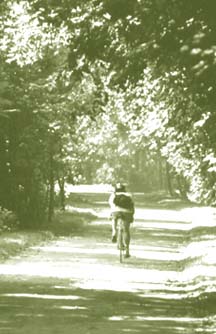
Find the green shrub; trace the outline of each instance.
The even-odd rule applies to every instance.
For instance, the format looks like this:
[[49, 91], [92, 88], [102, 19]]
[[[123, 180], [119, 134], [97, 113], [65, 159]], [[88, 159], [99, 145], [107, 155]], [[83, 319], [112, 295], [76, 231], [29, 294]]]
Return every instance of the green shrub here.
[[0, 208], [0, 233], [8, 231], [6, 232], [8, 232], [16, 230], [19, 224], [18, 220], [16, 216], [13, 212], [1, 207]]

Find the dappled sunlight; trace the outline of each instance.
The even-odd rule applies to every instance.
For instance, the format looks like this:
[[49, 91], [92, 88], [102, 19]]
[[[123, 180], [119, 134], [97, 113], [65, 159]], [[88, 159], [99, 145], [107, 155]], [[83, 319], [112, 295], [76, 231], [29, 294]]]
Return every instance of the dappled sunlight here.
[[[101, 248], [96, 249], [92, 248], [87, 249], [82, 247], [80, 248], [69, 246], [70, 247], [65, 247], [53, 246], [42, 247], [40, 246], [30, 247], [34, 250], [38, 250], [43, 252], [58, 253], [70, 253], [74, 255], [72, 256], [76, 256], [76, 254], [83, 254], [87, 257], [91, 257], [94, 255], [106, 255], [107, 253], [107, 249], [106, 245], [102, 244], [100, 244]], [[116, 254], [116, 249], [110, 249], [109, 253], [112, 254]], [[95, 261], [97, 261], [97, 258], [95, 258]]]
[[98, 212], [97, 213], [98, 218], [101, 219], [105, 219], [103, 218], [109, 219], [110, 215], [110, 209], [106, 208], [107, 209], [103, 209]]
[[180, 223], [176, 223], [172, 221], [161, 221], [155, 220], [157, 221], [145, 220], [147, 221], [136, 222], [135, 220], [134, 227], [136, 227], [138, 229], [142, 229], [144, 230], [150, 228], [156, 232], [158, 231], [156, 230], [163, 230], [163, 232], [166, 232], [166, 230], [175, 231], [187, 231], [191, 229], [191, 227], [188, 223], [188, 225]]
[[113, 187], [109, 184], [96, 184], [90, 185], [86, 184], [82, 185], [74, 185], [66, 183], [66, 189], [69, 194], [72, 193], [102, 193], [102, 194], [111, 192], [113, 189]]
[[190, 223], [190, 218], [189, 214], [188, 216], [183, 212], [174, 210], [158, 209], [143, 209], [137, 208], [135, 212], [135, 222], [137, 218], [138, 220], [151, 221], [155, 221], [155, 223], [162, 222], [169, 223], [174, 223], [178, 226], [180, 226], [184, 224]]
[[216, 273], [215, 266], [211, 266], [201, 265], [196, 264], [195, 266], [188, 267], [182, 272], [180, 276], [181, 282], [185, 282], [194, 280], [195, 279], [200, 276], [204, 278], [206, 277], [210, 277], [214, 278]]
[[[19, 333], [18, 328], [25, 329], [25, 333], [31, 331], [32, 326], [40, 327], [40, 332], [52, 333], [61, 331], [65, 333], [88, 333], [88, 329], [92, 327], [92, 333], [136, 333], [151, 333], [158, 332], [162, 329], [169, 334], [179, 333], [179, 328], [182, 328], [182, 333], [185, 333], [188, 327], [201, 328], [203, 317], [195, 317], [183, 314], [190, 312], [190, 306], [183, 301], [165, 300], [160, 297], [143, 295], [143, 297], [136, 293], [122, 292], [90, 290], [76, 290], [76, 294], [79, 298], [66, 300], [65, 296], [71, 296], [70, 291], [70, 286], [66, 282], [62, 281], [62, 285], [55, 284], [55, 287], [46, 283], [46, 298], [36, 298], [34, 301], [34, 295], [42, 294], [38, 291], [43, 287], [41, 280], [39, 285], [25, 281], [25, 285], [21, 282], [15, 287], [8, 287], [9, 291], [17, 289], [23, 291], [22, 293], [7, 293], [1, 294], [1, 300], [8, 306], [6, 315], [10, 321], [10, 327], [13, 333]], [[52, 294], [53, 288], [67, 288], [67, 293], [56, 298], [51, 298], [59, 295], [57, 294]], [[20, 300], [19, 308], [14, 309], [15, 313], [12, 313], [13, 308], [9, 304], [14, 303], [17, 298]], [[0, 329], [4, 333], [3, 328], [9, 328], [8, 322], [0, 323]], [[33, 290], [33, 293], [28, 293], [28, 290]], [[74, 287], [72, 284], [71, 288], [74, 292]], [[11, 319], [11, 314], [15, 315]]]
[[181, 213], [191, 221], [191, 225], [194, 227], [195, 226], [215, 226], [216, 224], [216, 208], [210, 207], [194, 207], [190, 208], [186, 208], [180, 210]]
[[[26, 317], [24, 318], [28, 317], [32, 317], [32, 315], [30, 314], [22, 313], [18, 313], [17, 312], [16, 317]], [[34, 314], [34, 317], [39, 318], [43, 318], [44, 316], [44, 314]]]
[[176, 273], [172, 271], [149, 270], [142, 268], [133, 267], [133, 271], [127, 270], [131, 267], [125, 265], [120, 266], [116, 263], [113, 267], [113, 265], [95, 263], [90, 261], [84, 261], [80, 263], [74, 262], [72, 266], [67, 262], [58, 262], [54, 264], [48, 262], [32, 263], [27, 266], [25, 262], [21, 263], [14, 267], [13, 265], [0, 265], [0, 271], [6, 275], [16, 275], [37, 276], [45, 277], [68, 278], [72, 277], [75, 279], [74, 286], [85, 289], [98, 289], [118, 291], [137, 291], [144, 288], [145, 281], [150, 285], [159, 284], [162, 288], [168, 279], [177, 280]]
[[74, 207], [70, 205], [66, 205], [65, 210], [69, 212], [85, 213], [87, 213], [91, 214], [96, 217], [97, 215], [96, 211], [94, 209], [86, 208], [82, 208]]
[[112, 321], [116, 321], [129, 320], [144, 321], [144, 320], [157, 322], [158, 321], [166, 321], [181, 322], [189, 322], [187, 323], [193, 322], [197, 323], [198, 321], [202, 322], [203, 318], [197, 318], [179, 317], [154, 317], [156, 316], [148, 317], [150, 316], [145, 317], [145, 316], [138, 315], [136, 316], [113, 316], [108, 319]]
[[[11, 263], [0, 264], [0, 272], [5, 275], [25, 275], [29, 277], [37, 276], [46, 277], [69, 278], [73, 277], [75, 287], [85, 289], [107, 290], [118, 291], [138, 291], [141, 289], [154, 290], [154, 294], [159, 295], [163, 289], [167, 297], [176, 299], [185, 297], [192, 289], [191, 287], [185, 294], [177, 295], [181, 288], [171, 292], [170, 286], [175, 287], [177, 282], [188, 283], [200, 275], [213, 277], [214, 273], [214, 267], [197, 264], [195, 266], [187, 265], [187, 261], [201, 257], [206, 254], [206, 258], [209, 264], [214, 261], [212, 256], [211, 259], [207, 248], [211, 249], [214, 245], [214, 241], [205, 240], [201, 242], [182, 243], [182, 234], [191, 230], [191, 224], [188, 220], [184, 221], [179, 220], [179, 212], [170, 212], [167, 210], [147, 210], [143, 209], [138, 211], [137, 215], [141, 217], [152, 218], [153, 221], [141, 220], [133, 224], [131, 230], [132, 237], [131, 248], [132, 257], [120, 265], [116, 245], [110, 244], [110, 242], [101, 242], [98, 228], [108, 222], [98, 219], [90, 224], [94, 230], [96, 240], [92, 239], [83, 239], [82, 235], [81, 237], [62, 238], [57, 241], [53, 241], [48, 245], [32, 247], [32, 251], [36, 253], [31, 257], [31, 264], [24, 261], [19, 261], [15, 266]], [[152, 240], [152, 237], [157, 238], [157, 243], [148, 242]], [[142, 235], [142, 241], [136, 238]], [[177, 222], [172, 221], [178, 218]]]
[[54, 307], [60, 309], [65, 310], [86, 310], [87, 308], [88, 307], [76, 306], [70, 306], [64, 305], [66, 306], [58, 306], [60, 307], [56, 306]]
[[[7, 277], [8, 282], [22, 282], [18, 291], [16, 286], [5, 291], [1, 288], [0, 299], [0, 310], [6, 308], [9, 314], [14, 310], [20, 310], [20, 305], [35, 305], [22, 308], [22, 312], [17, 311], [14, 319], [24, 326], [28, 333], [32, 327], [32, 323], [43, 323], [46, 334], [52, 334], [51, 328], [53, 323], [58, 327], [59, 333], [66, 323], [65, 333], [71, 333], [71, 326], [77, 325], [75, 332], [80, 334], [93, 333], [102, 333], [107, 334], [111, 332], [122, 333], [163, 333], [170, 334], [189, 333], [187, 328], [193, 328], [193, 333], [202, 332], [202, 323], [207, 322], [208, 333], [214, 333], [214, 319], [206, 317], [205, 308], [200, 307], [195, 314], [193, 310], [203, 293], [208, 294], [216, 291], [215, 274], [215, 252], [216, 238], [210, 229], [214, 226], [214, 213], [207, 214], [206, 210], [191, 208], [177, 210], [140, 208], [136, 210], [135, 221], [131, 227], [131, 245], [130, 249], [131, 257], [120, 263], [118, 247], [110, 241], [111, 231], [108, 206], [100, 207], [93, 208], [98, 215], [96, 219], [69, 236], [63, 236], [46, 244], [31, 247], [30, 252], [23, 255], [20, 259], [13, 258], [0, 265], [1, 278]], [[7, 332], [8, 323], [0, 323], [0, 331]], [[45, 290], [42, 284], [34, 285], [35, 281], [49, 282]], [[208, 221], [208, 226], [201, 225], [205, 217]], [[199, 215], [200, 226], [195, 219], [196, 215]], [[103, 203], [98, 194], [96, 202]], [[93, 321], [94, 326], [84, 325], [85, 320], [87, 325]]]
[[17, 238], [18, 239], [6, 237], [5, 236], [4, 241], [12, 243], [16, 243], [21, 245], [24, 244], [24, 240], [19, 239]]
[[0, 294], [0, 297], [19, 297], [24, 298], [22, 297], [29, 298], [46, 299], [53, 299], [58, 300], [56, 299], [65, 300], [72, 300], [83, 299], [87, 299], [82, 297], [73, 295], [54, 295], [40, 294], [20, 293], [16, 293], [12, 294], [8, 293], [9, 294]]

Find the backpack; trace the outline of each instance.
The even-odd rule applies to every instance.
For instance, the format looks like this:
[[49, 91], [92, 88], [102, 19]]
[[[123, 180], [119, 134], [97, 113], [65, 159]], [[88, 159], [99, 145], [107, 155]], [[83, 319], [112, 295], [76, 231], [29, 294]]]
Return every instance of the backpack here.
[[115, 196], [113, 202], [115, 205], [121, 208], [129, 210], [133, 212], [134, 210], [134, 204], [131, 197], [125, 194], [115, 194]]

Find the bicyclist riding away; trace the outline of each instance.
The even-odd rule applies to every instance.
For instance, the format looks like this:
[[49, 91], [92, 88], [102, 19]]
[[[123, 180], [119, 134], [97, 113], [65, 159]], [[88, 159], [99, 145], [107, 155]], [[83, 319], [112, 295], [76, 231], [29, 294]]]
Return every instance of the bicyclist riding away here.
[[126, 191], [126, 187], [120, 183], [117, 183], [115, 187], [114, 186], [114, 191], [111, 195], [109, 199], [109, 203], [111, 211], [112, 225], [112, 242], [116, 242], [117, 219], [119, 215], [123, 218], [124, 222], [124, 230], [126, 251], [125, 256], [128, 257], [130, 256], [129, 250], [130, 240], [130, 225], [133, 221], [134, 211], [134, 204], [131, 195]]

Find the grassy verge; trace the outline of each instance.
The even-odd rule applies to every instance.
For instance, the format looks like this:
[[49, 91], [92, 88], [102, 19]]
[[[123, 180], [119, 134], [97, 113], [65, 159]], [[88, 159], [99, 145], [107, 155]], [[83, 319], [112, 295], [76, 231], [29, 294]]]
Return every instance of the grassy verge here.
[[45, 227], [46, 229], [53, 233], [54, 236], [65, 236], [73, 234], [80, 231], [84, 229], [87, 224], [96, 218], [96, 216], [90, 211], [84, 209], [72, 208], [72, 207], [65, 211], [57, 211], [53, 220], [50, 224]]
[[15, 232], [11, 232], [3, 233], [0, 237], [0, 261], [3, 261], [7, 259], [12, 256], [16, 256], [17, 255], [28, 248], [37, 244], [40, 244], [44, 242], [53, 238], [53, 234], [48, 231], [17, 231]]
[[82, 229], [91, 221], [96, 218], [91, 212], [79, 210], [74, 208], [64, 212], [60, 211], [56, 212], [53, 222], [49, 224], [44, 225], [42, 229], [38, 230], [23, 230], [12, 232], [5, 232], [0, 235], [0, 262], [4, 261], [9, 258], [18, 255], [25, 250], [30, 247], [47, 242], [54, 239], [55, 237], [68, 235], [73, 234]]

